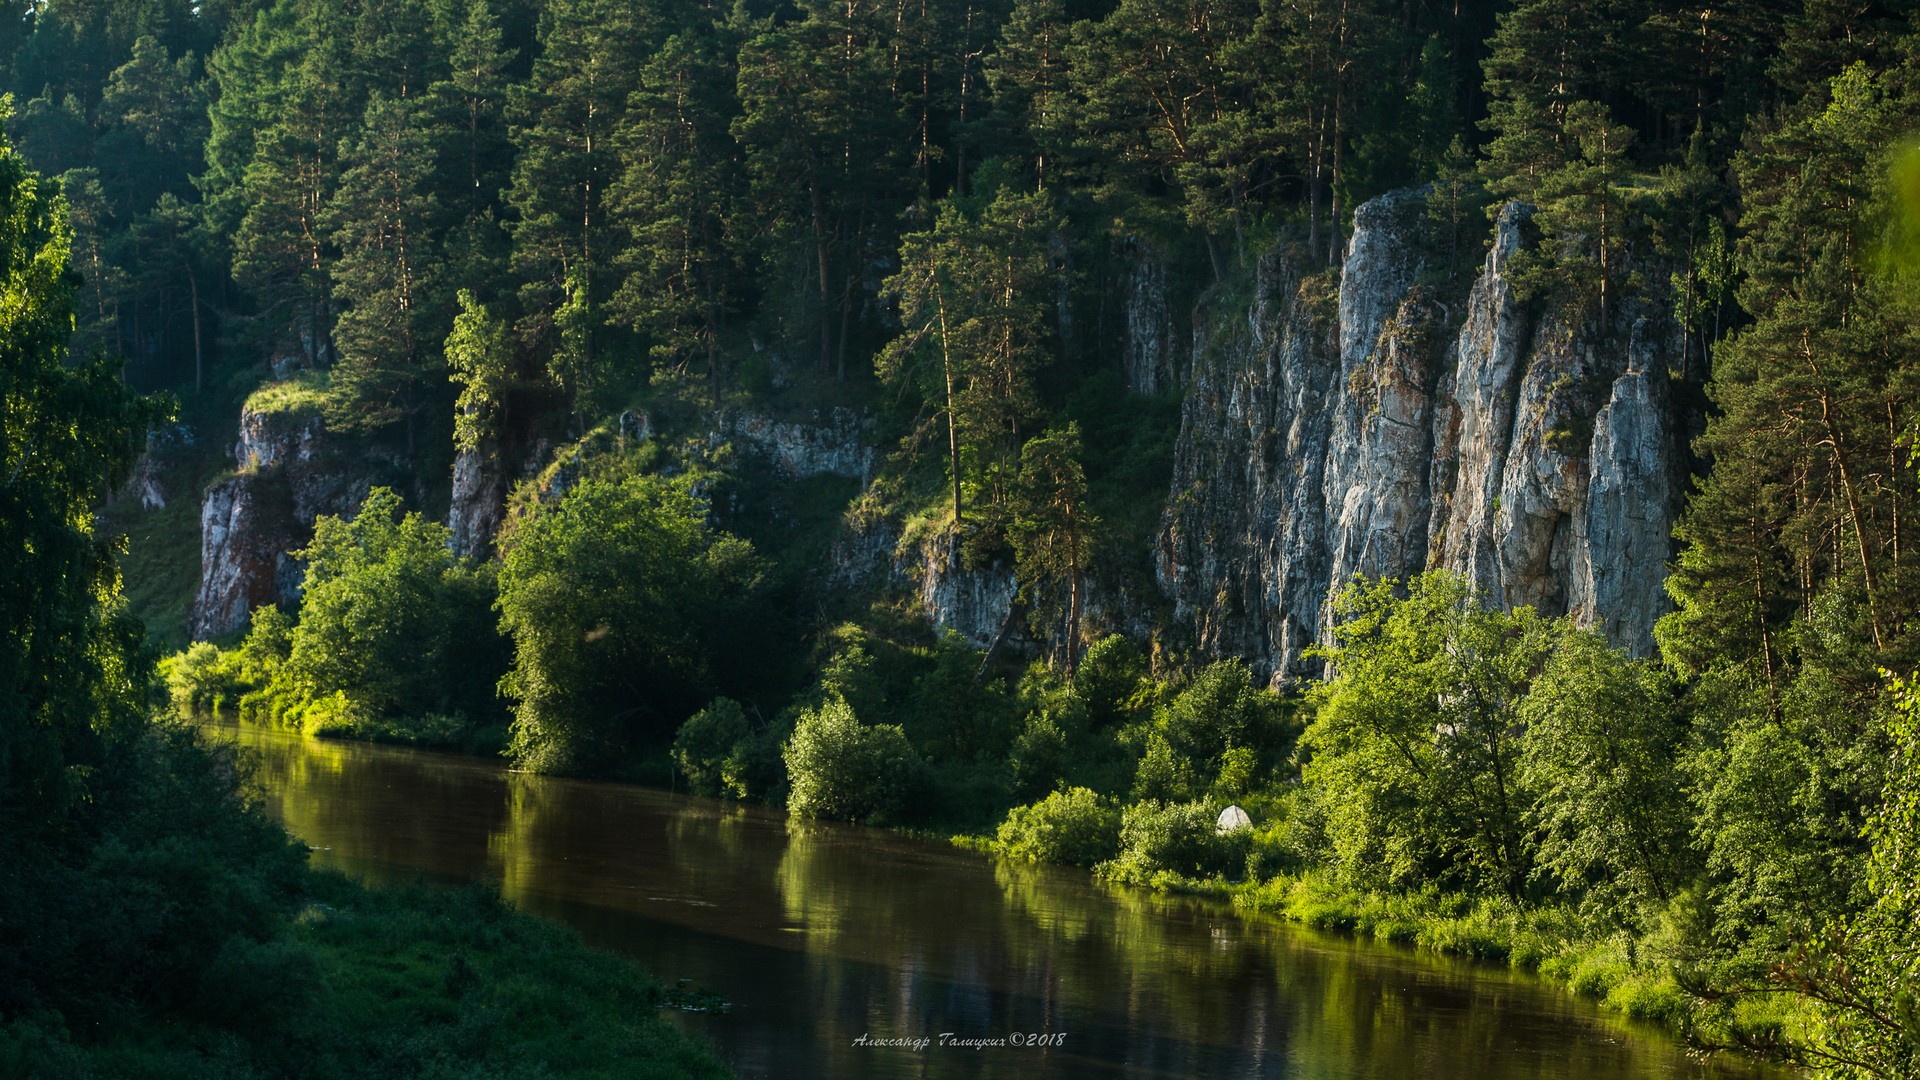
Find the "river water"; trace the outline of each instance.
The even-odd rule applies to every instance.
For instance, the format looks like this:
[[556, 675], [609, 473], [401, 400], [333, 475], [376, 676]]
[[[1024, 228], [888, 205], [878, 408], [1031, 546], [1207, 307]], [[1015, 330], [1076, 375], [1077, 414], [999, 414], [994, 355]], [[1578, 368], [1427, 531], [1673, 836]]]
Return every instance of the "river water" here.
[[1273, 1077], [1294, 1080], [1530, 1080], [1641, 1077], [1782, 1077], [1739, 1060], [1694, 1061], [1659, 1031], [1628, 1024], [1548, 984], [1492, 967], [1361, 943], [1236, 914], [1225, 904], [1100, 885], [1082, 870], [1004, 864], [939, 843], [845, 825], [789, 825], [782, 813], [629, 786], [518, 775], [471, 757], [309, 739], [249, 724], [212, 729], [252, 750], [266, 809], [314, 849], [314, 861], [374, 882], [489, 879], [519, 908], [571, 925], [590, 943], [632, 957], [669, 985], [686, 979], [685, 1004], [728, 1003], [725, 1012], [669, 1011], [682, 1028], [711, 1041], [742, 1078]]

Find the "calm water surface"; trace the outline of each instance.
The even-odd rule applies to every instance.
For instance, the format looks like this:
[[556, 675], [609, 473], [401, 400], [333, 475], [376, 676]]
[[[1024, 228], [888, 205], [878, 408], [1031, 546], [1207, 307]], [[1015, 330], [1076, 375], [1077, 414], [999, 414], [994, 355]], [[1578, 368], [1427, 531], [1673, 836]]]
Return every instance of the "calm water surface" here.
[[[1754, 1078], [1784, 1076], [1735, 1061], [1695, 1062], [1655, 1030], [1630, 1026], [1551, 986], [1498, 969], [1358, 943], [1235, 914], [1225, 905], [1099, 885], [1081, 870], [1005, 865], [934, 843], [845, 825], [789, 826], [782, 813], [626, 786], [509, 774], [491, 762], [451, 755], [312, 740], [249, 724], [214, 729], [254, 751], [267, 809], [315, 849], [314, 860], [372, 881], [491, 878], [519, 908], [573, 925], [589, 942], [632, 957], [669, 984], [682, 978], [731, 1002], [725, 1014], [670, 1013], [686, 1030], [711, 1040], [742, 1077], [1281, 1077], [1293, 1080], [1364, 1080], [1669, 1077]], [[940, 1046], [941, 1033], [956, 1041], [1055, 1034], [1064, 1046]], [[932, 1039], [920, 1050], [875, 1045], [875, 1040]]]

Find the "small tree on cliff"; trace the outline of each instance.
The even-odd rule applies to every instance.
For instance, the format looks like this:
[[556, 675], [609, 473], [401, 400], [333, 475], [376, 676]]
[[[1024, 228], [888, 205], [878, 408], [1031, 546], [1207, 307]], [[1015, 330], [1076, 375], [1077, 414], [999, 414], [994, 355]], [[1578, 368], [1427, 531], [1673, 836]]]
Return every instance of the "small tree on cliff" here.
[[1023, 600], [1040, 622], [1063, 631], [1064, 667], [1070, 676], [1077, 665], [1083, 617], [1084, 577], [1091, 563], [1100, 522], [1087, 506], [1087, 485], [1081, 463], [1081, 439], [1078, 425], [1070, 423], [1065, 429], [1052, 429], [1025, 444], [1007, 531], [1015, 553], [1015, 568]]

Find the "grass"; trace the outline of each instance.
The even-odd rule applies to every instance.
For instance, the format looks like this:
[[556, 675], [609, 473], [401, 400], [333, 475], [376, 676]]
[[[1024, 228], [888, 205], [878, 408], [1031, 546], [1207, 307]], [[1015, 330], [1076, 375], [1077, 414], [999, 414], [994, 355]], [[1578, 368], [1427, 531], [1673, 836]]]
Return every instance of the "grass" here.
[[248, 395], [243, 406], [244, 411], [263, 414], [319, 411], [324, 407], [329, 389], [329, 377], [324, 371], [306, 371], [288, 379], [264, 383]]
[[[274, 941], [252, 947], [237, 961], [224, 954], [201, 997], [208, 1024], [149, 1024], [102, 1045], [75, 1048], [71, 1043], [27, 1047], [35, 1075], [365, 1077], [490, 1077], [723, 1078], [730, 1075], [710, 1048], [697, 1044], [659, 1016], [669, 993], [647, 975], [616, 957], [584, 947], [569, 930], [513, 911], [486, 888], [369, 890], [333, 873], [314, 872], [306, 904]], [[0, 1030], [0, 1063], [25, 1041], [20, 1034]]]
[[120, 559], [126, 602], [147, 628], [149, 641], [162, 653], [176, 652], [189, 644], [188, 614], [200, 580], [200, 543], [199, 492], [176, 485], [169, 488], [166, 507], [143, 511], [133, 499], [124, 501], [102, 512], [103, 533], [125, 535], [126, 547]]

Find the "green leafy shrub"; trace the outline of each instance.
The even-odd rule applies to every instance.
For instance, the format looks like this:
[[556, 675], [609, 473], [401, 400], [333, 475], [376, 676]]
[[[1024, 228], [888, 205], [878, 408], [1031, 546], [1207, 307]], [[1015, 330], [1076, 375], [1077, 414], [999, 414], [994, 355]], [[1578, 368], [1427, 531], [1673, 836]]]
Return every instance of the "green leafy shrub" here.
[[1060, 720], [1052, 710], [1040, 709], [1029, 714], [1022, 731], [1015, 739], [1009, 760], [1015, 792], [1021, 797], [1032, 798], [1052, 788], [1057, 781], [1065, 776], [1067, 768], [1067, 737]]
[[981, 653], [951, 632], [938, 639], [932, 652], [931, 661], [918, 675], [898, 717], [918, 750], [930, 760], [980, 757], [1005, 758], [1019, 729], [1022, 714], [1018, 702], [1005, 692], [1000, 680], [979, 680]]
[[1074, 673], [1070, 687], [1071, 697], [1083, 707], [1090, 722], [1096, 726], [1121, 722], [1150, 707], [1154, 685], [1149, 676], [1146, 662], [1132, 642], [1120, 635], [1110, 635], [1089, 646]]
[[1053, 793], [1034, 803], [1012, 809], [998, 830], [995, 850], [1011, 858], [1092, 866], [1115, 855], [1119, 848], [1121, 814], [1112, 803], [1086, 788], [1074, 788]]
[[493, 584], [492, 569], [467, 565], [450, 551], [448, 529], [415, 513], [402, 513], [399, 497], [387, 488], [375, 488], [352, 519], [320, 517], [312, 544], [298, 553], [308, 564], [299, 621], [292, 629], [289, 649], [267, 689], [275, 705], [310, 728], [351, 734], [364, 723], [449, 715], [476, 721], [488, 719], [498, 710], [493, 688], [505, 666], [505, 645], [492, 623]]
[[674, 760], [695, 796], [732, 796], [739, 799], [766, 795], [780, 780], [780, 741], [757, 729], [747, 718], [747, 711], [731, 698], [718, 698], [680, 725], [680, 734], [674, 738]]
[[1127, 807], [1121, 818], [1118, 855], [1095, 868], [1103, 878], [1135, 884], [1151, 884], [1170, 875], [1188, 879], [1205, 879], [1239, 874], [1244, 866], [1250, 839], [1247, 829], [1223, 835], [1216, 831], [1217, 813], [1204, 802], [1168, 803], [1149, 800]]
[[1271, 777], [1275, 768], [1291, 754], [1295, 733], [1284, 702], [1272, 692], [1255, 687], [1248, 669], [1238, 661], [1222, 661], [1201, 670], [1179, 693], [1155, 711], [1133, 792], [1135, 799], [1192, 800], [1210, 795], [1226, 801], [1240, 797]]
[[706, 796], [718, 796], [726, 790], [726, 766], [738, 747], [751, 735], [745, 712], [737, 702], [722, 696], [683, 723], [677, 735], [672, 750], [673, 760], [686, 778], [693, 793]]
[[196, 642], [184, 651], [161, 660], [160, 673], [168, 688], [170, 699], [177, 713], [184, 715], [215, 712], [224, 704], [236, 700], [247, 687], [240, 677], [237, 653], [224, 652], [210, 642]]
[[281, 938], [259, 943], [237, 935], [227, 940], [201, 977], [199, 991], [193, 1010], [200, 1018], [222, 1026], [255, 1030], [276, 1030], [306, 1011], [322, 990], [322, 976], [314, 953], [299, 943]]
[[748, 542], [710, 527], [706, 505], [687, 481], [640, 474], [583, 478], [555, 505], [536, 503], [505, 539], [499, 586], [500, 625], [512, 635], [515, 659], [502, 687], [515, 702], [511, 754], [520, 765], [539, 771], [604, 771], [621, 765], [635, 750], [668, 744], [686, 718], [731, 682], [758, 650], [763, 563]]
[[863, 725], [844, 701], [836, 699], [802, 715], [783, 753], [790, 783], [789, 810], [797, 817], [836, 818], [855, 821], [881, 821], [898, 817], [905, 808], [915, 780], [923, 773], [924, 765], [898, 725]]
[[752, 727], [745, 739], [736, 743], [719, 767], [722, 793], [741, 799], [754, 799], [777, 804], [785, 794], [788, 780], [782, 751], [790, 728], [777, 723]]

